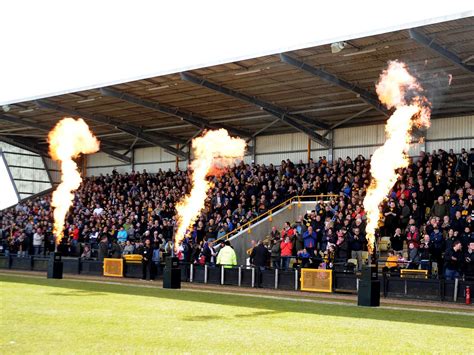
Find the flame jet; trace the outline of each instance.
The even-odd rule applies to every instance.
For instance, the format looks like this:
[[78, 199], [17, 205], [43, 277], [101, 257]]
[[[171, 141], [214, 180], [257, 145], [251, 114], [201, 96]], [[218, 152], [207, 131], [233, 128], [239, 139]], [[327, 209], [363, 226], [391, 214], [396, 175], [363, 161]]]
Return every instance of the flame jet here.
[[207, 131], [203, 136], [193, 139], [192, 146], [194, 155], [194, 159], [191, 165], [192, 173], [192, 188], [190, 194], [177, 204], [178, 219], [177, 230], [175, 237], [175, 250], [184, 238], [187, 230], [196, 220], [204, 207], [208, 192], [212, 185], [206, 178], [209, 175], [217, 175], [223, 172], [226, 167], [244, 158], [246, 144], [243, 139], [230, 137], [225, 129]]
[[77, 165], [73, 159], [78, 157], [80, 153], [89, 154], [99, 151], [100, 143], [90, 130], [87, 124], [82, 119], [64, 118], [49, 132], [48, 139], [50, 155], [55, 160], [61, 162], [61, 182], [53, 194], [52, 199], [52, 205], [54, 209], [54, 224], [53, 233], [56, 238], [56, 243], [59, 243], [64, 227], [64, 223], [65, 217], [72, 203], [74, 196], [73, 192], [80, 186], [82, 179], [79, 173]]
[[368, 223], [366, 228], [369, 253], [373, 254], [375, 239], [375, 232], [380, 218], [379, 211], [379, 206], [393, 187], [399, 176], [396, 170], [408, 166], [409, 161], [407, 155], [411, 139], [411, 132], [413, 127], [426, 128], [430, 127], [430, 102], [422, 95], [423, 89], [415, 78], [408, 72], [406, 64], [398, 61], [390, 61], [387, 69], [383, 71], [376, 86], [376, 91], [381, 102], [390, 109], [395, 107], [395, 111], [388, 120], [385, 128], [386, 138], [385, 144], [374, 152], [371, 161], [371, 173], [372, 179], [363, 203], [367, 215]]

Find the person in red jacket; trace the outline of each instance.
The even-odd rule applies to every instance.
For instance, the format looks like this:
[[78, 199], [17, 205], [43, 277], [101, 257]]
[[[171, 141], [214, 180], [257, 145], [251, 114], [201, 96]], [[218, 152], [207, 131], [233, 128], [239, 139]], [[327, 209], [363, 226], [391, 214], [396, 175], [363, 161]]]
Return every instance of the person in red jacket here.
[[285, 236], [284, 242], [283, 240], [280, 245], [281, 253], [281, 257], [282, 269], [284, 270], [288, 269], [289, 264], [291, 256], [292, 256], [293, 243], [291, 241], [289, 236]]
[[417, 226], [411, 225], [407, 233], [406, 234], [406, 239], [407, 247], [411, 241], [412, 243], [413, 241], [415, 249], [416, 248], [419, 248], [420, 244], [419, 232], [418, 231], [416, 227]]

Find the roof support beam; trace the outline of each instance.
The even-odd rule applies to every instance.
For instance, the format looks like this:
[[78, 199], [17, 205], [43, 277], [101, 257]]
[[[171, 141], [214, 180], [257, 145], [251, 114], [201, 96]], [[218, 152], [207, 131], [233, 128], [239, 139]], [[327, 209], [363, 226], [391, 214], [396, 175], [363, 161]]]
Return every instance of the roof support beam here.
[[307, 72], [314, 76], [316, 76], [325, 81], [329, 83], [340, 87], [346, 90], [350, 91], [354, 93], [364, 101], [368, 104], [372, 106], [385, 115], [389, 115], [389, 110], [385, 108], [375, 95], [364, 89], [356, 85], [339, 78], [336, 76], [326, 71], [312, 66], [285, 54], [280, 54], [281, 61], [295, 67]]
[[26, 140], [19, 137], [9, 137], [4, 135], [0, 135], [0, 141], [4, 141], [4, 142], [26, 150], [30, 151], [43, 157], [49, 157], [49, 155], [48, 150], [43, 148], [39, 143], [37, 140], [32, 140], [30, 139]]
[[132, 136], [137, 137], [151, 144], [158, 146], [175, 155], [185, 158], [185, 154], [169, 145], [162, 142], [166, 140], [176, 143], [182, 143], [182, 140], [175, 137], [164, 134], [152, 133], [154, 134], [143, 132], [141, 128], [128, 124], [122, 122], [108, 116], [88, 113], [57, 105], [41, 100], [35, 101], [39, 107], [64, 113], [70, 115], [85, 118], [100, 123], [113, 126], [119, 130]]
[[[0, 115], [0, 120], [2, 120], [16, 124], [19, 124], [28, 127], [38, 129], [45, 132], [49, 132], [52, 128], [46, 126], [38, 123], [32, 123], [13, 116], [7, 115]], [[131, 159], [127, 156], [119, 153], [110, 147], [110, 143], [109, 142], [101, 139], [101, 150], [105, 153], [118, 160], [122, 162], [129, 163], [131, 162]], [[49, 157], [49, 154], [46, 150], [46, 156]], [[33, 147], [38, 145], [34, 144]], [[27, 149], [29, 148], [24, 148]]]
[[[16, 181], [14, 179], [12, 174], [8, 163], [1, 149], [0, 150], [0, 159], [2, 159], [6, 170], [10, 180], [12, 186], [17, 197], [17, 201], [19, 202], [21, 200], [20, 195], [18, 191], [18, 189], [16, 185]], [[2, 137], [0, 135], [0, 141]]]
[[100, 150], [117, 160], [121, 161], [125, 163], [130, 164], [132, 160], [131, 159], [131, 158], [126, 155], [118, 153], [112, 149], [105, 147], [101, 147]]
[[[250, 103], [260, 107], [265, 111], [298, 130], [306, 134], [316, 142], [324, 146], [329, 146], [329, 140], [323, 137], [309, 128], [302, 125], [295, 120], [305, 116], [291, 114], [274, 105], [231, 89], [208, 81], [207, 80], [198, 78], [186, 73], [181, 73], [181, 78], [185, 80], [221, 93], [241, 100], [242, 101]], [[311, 121], [314, 126], [317, 123], [308, 118], [304, 119]], [[325, 123], [324, 126], [329, 128]]]
[[263, 109], [267, 112], [278, 118], [282, 121], [286, 123], [299, 131], [305, 134], [309, 137], [314, 141], [326, 147], [330, 146], [330, 141], [314, 131], [307, 127], [302, 125], [298, 122], [289, 116], [284, 113], [276, 112], [269, 109]]
[[325, 137], [330, 133], [336, 128], [349, 121], [373, 109], [371, 107], [362, 110], [340, 121], [332, 125], [329, 130], [324, 133], [323, 136]]
[[243, 131], [224, 124], [212, 123], [208, 120], [204, 118], [182, 110], [178, 108], [162, 104], [158, 102], [144, 99], [116, 90], [108, 88], [101, 88], [100, 91], [102, 95], [112, 97], [159, 112], [165, 113], [179, 118], [200, 129], [218, 129], [223, 128], [233, 135], [238, 136], [245, 137], [249, 136], [249, 132]]
[[429, 49], [448, 60], [450, 62], [462, 69], [471, 74], [474, 73], [474, 66], [469, 65], [464, 63], [456, 54], [445, 48], [439, 44], [433, 39], [429, 37], [414, 29], [409, 29], [410, 38], [414, 40], [418, 43]]
[[290, 118], [296, 119], [309, 124], [318, 128], [327, 129], [329, 128], [329, 125], [305, 116], [300, 114], [291, 114], [287, 112], [283, 109], [265, 101], [234, 90], [217, 84], [213, 83], [201, 78], [196, 77], [187, 73], [181, 73], [181, 79], [210, 89], [238, 99], [245, 102], [253, 104], [263, 109], [267, 109], [284, 114], [292, 117]]
[[253, 133], [251, 137], [246, 140], [247, 144], [249, 142], [269, 128], [281, 120], [277, 118], [254, 133]]

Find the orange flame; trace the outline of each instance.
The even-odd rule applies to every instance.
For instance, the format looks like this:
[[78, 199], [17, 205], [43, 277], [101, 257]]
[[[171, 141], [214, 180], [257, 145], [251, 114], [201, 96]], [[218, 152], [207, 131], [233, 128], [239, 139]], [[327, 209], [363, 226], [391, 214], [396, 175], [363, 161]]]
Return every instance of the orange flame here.
[[243, 139], [230, 137], [225, 129], [220, 129], [206, 132], [203, 136], [195, 138], [192, 143], [194, 155], [194, 159], [191, 165], [192, 172], [192, 189], [189, 195], [179, 202], [176, 207], [178, 214], [178, 222], [177, 231], [175, 237], [175, 249], [179, 244], [184, 238], [187, 230], [196, 220], [200, 212], [205, 206], [205, 201], [211, 184], [206, 180], [206, 176], [222, 171], [225, 167], [243, 159], [245, 151], [246, 143]]
[[386, 105], [389, 109], [394, 107], [396, 110], [388, 120], [385, 129], [387, 139], [384, 145], [376, 150], [372, 156], [371, 165], [372, 180], [363, 203], [367, 215], [368, 223], [366, 228], [369, 253], [373, 254], [375, 239], [375, 232], [380, 217], [379, 212], [379, 205], [386, 197], [398, 178], [397, 169], [408, 166], [408, 159], [407, 155], [411, 139], [411, 131], [414, 126], [428, 128], [430, 124], [430, 105], [426, 97], [422, 96], [423, 89], [415, 78], [408, 72], [406, 64], [398, 61], [390, 61], [387, 69], [383, 71], [376, 86], [376, 91], [381, 102]]
[[52, 205], [54, 209], [54, 224], [53, 233], [56, 237], [56, 243], [59, 243], [61, 234], [63, 230], [65, 217], [72, 203], [74, 196], [73, 191], [79, 187], [82, 180], [77, 168], [77, 165], [73, 159], [78, 157], [79, 153], [88, 154], [98, 152], [100, 143], [90, 130], [88, 126], [82, 119], [64, 118], [49, 132], [48, 138], [50, 155], [53, 159], [61, 162], [61, 182], [53, 194], [52, 199]]

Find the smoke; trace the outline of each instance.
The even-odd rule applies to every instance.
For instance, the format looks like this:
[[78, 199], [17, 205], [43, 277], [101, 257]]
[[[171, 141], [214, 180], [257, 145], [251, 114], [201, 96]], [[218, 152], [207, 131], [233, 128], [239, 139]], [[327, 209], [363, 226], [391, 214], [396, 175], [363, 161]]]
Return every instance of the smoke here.
[[195, 138], [192, 143], [194, 155], [194, 159], [191, 165], [192, 173], [192, 189], [189, 195], [177, 204], [178, 220], [177, 231], [175, 237], [175, 247], [184, 239], [187, 229], [194, 224], [199, 215], [200, 211], [205, 207], [205, 202], [211, 183], [205, 178], [210, 175], [217, 175], [222, 172], [228, 166], [243, 158], [245, 152], [246, 144], [243, 139], [230, 137], [225, 129], [220, 129], [206, 132], [203, 136]]
[[[433, 115], [438, 110], [446, 106], [451, 106], [454, 104], [451, 99], [450, 96], [458, 85], [462, 84], [464, 82], [458, 78], [460, 77], [453, 76], [451, 71], [446, 71], [439, 67], [439, 62], [436, 60], [426, 60], [422, 61], [404, 61], [405, 65], [410, 68], [410, 72], [417, 80], [423, 89], [423, 96], [427, 98], [428, 101], [432, 103], [433, 111]], [[457, 101], [455, 104], [460, 105]]]
[[395, 111], [388, 120], [385, 129], [387, 139], [384, 145], [376, 150], [372, 156], [371, 165], [372, 180], [364, 200], [364, 208], [367, 214], [368, 223], [366, 227], [369, 253], [373, 253], [375, 238], [375, 232], [380, 218], [379, 205], [386, 197], [398, 178], [397, 169], [406, 167], [408, 163], [407, 153], [411, 139], [412, 128], [428, 128], [430, 124], [430, 103], [423, 94], [423, 89], [416, 79], [408, 72], [406, 64], [396, 61], [391, 61], [381, 75], [375, 89], [381, 102], [390, 109], [395, 107]]
[[53, 233], [56, 237], [56, 242], [58, 243], [64, 228], [64, 219], [72, 203], [74, 196], [73, 192], [79, 187], [82, 180], [77, 168], [77, 165], [73, 159], [78, 157], [80, 153], [87, 154], [98, 152], [100, 143], [90, 130], [88, 126], [82, 119], [64, 118], [49, 132], [48, 138], [50, 155], [55, 160], [60, 161], [61, 165], [61, 182], [53, 194], [52, 203], [54, 210], [54, 224]]

